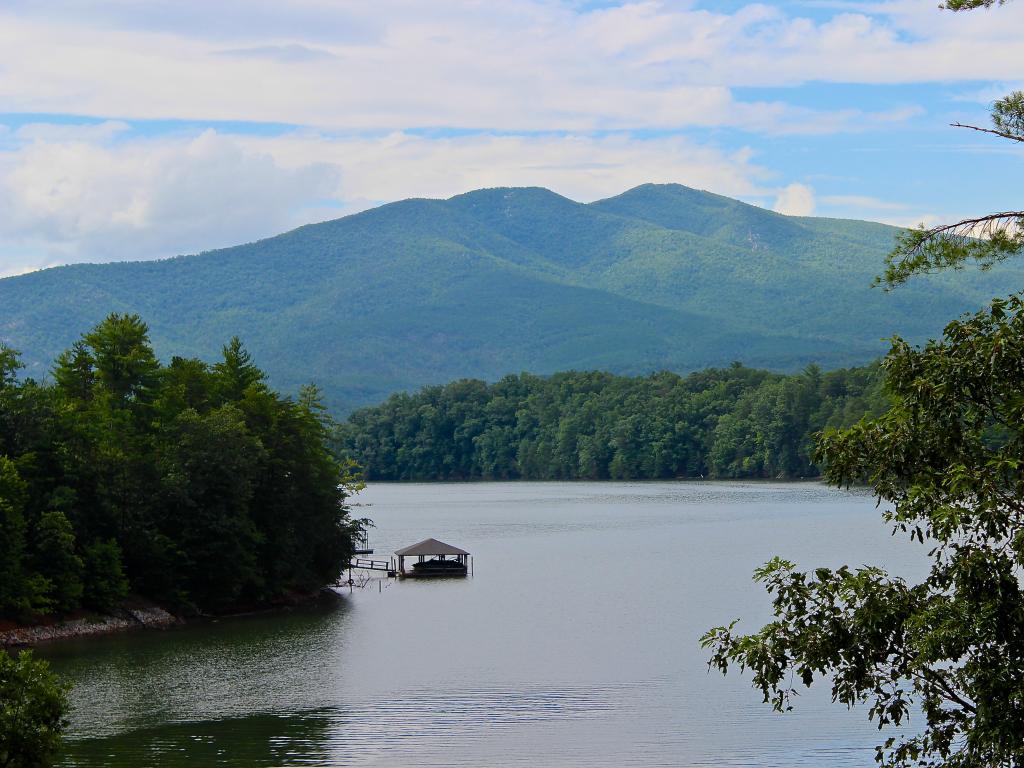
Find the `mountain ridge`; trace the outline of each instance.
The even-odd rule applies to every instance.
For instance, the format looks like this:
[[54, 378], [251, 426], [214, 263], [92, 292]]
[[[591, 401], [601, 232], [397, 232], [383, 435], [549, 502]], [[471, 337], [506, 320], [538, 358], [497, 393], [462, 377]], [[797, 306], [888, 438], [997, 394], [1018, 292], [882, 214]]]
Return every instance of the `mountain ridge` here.
[[1024, 271], [1010, 264], [984, 275], [926, 278], [889, 295], [869, 288], [898, 229], [870, 222], [786, 216], [684, 185], [641, 185], [614, 197], [582, 204], [540, 187], [504, 187], [476, 190], [444, 200], [408, 199], [237, 246], [162, 260], [71, 265], [0, 280], [0, 340], [22, 351], [30, 375], [42, 377], [57, 354], [111, 311], [138, 312], [149, 324], [158, 354], [171, 349], [211, 361], [229, 337], [239, 334], [276, 386], [291, 392], [310, 380], [324, 388], [328, 403], [338, 412], [381, 400], [391, 392], [468, 376], [492, 380], [511, 372], [598, 368], [631, 375], [665, 368], [681, 372], [738, 361], [777, 370], [793, 370], [814, 361], [832, 367], [862, 363], [885, 352], [884, 338], [897, 331], [916, 341], [938, 333], [947, 320], [1022, 282]]

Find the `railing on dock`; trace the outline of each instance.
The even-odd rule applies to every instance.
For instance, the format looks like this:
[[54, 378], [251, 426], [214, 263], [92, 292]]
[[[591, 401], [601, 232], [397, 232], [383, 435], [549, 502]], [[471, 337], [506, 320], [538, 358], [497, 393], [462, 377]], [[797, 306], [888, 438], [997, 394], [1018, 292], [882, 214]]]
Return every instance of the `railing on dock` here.
[[353, 558], [350, 565], [350, 569], [376, 570], [389, 572], [393, 570], [392, 564], [386, 560], [378, 560], [362, 558]]

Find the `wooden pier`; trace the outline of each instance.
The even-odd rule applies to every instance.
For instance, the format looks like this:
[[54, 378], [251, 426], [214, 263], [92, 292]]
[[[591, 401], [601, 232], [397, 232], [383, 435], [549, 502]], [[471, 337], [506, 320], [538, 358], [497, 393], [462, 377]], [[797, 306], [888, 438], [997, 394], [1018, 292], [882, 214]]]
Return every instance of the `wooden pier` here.
[[[352, 576], [352, 570], [385, 572], [388, 577], [411, 578], [463, 577], [472, 574], [472, 559], [469, 552], [432, 538], [395, 551], [395, 556], [389, 560], [376, 559], [358, 556], [373, 553], [365, 537], [358, 542], [352, 558], [348, 563], [349, 579], [340, 581], [336, 586], [352, 586], [354, 582]], [[418, 559], [407, 570], [405, 562], [406, 557], [414, 557]]]

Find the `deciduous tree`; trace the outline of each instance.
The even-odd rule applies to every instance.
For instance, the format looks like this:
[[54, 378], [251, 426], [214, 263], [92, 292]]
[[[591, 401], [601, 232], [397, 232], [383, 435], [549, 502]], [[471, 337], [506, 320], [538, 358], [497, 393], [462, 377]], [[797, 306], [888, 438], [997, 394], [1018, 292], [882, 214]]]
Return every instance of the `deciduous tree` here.
[[24, 651], [14, 658], [0, 649], [0, 768], [42, 768], [51, 765], [59, 750], [68, 712], [67, 687], [57, 679], [44, 661], [34, 659], [30, 652]]
[[[775, 619], [753, 635], [737, 634], [736, 623], [710, 630], [701, 642], [712, 651], [710, 665], [724, 672], [735, 666], [751, 670], [754, 685], [778, 711], [789, 709], [798, 686], [827, 678], [835, 701], [852, 706], [861, 703], [887, 736], [875, 754], [881, 764], [968, 767], [1024, 765], [1024, 459], [1024, 300], [1015, 296], [993, 301], [988, 309], [948, 324], [942, 338], [916, 349], [897, 337], [883, 365], [894, 405], [887, 414], [844, 431], [828, 430], [819, 438], [818, 454], [833, 485], [869, 481], [894, 530], [927, 548], [931, 559], [929, 575], [920, 583], [910, 583], [876, 568], [801, 571], [792, 563], [777, 557], [754, 574], [772, 595]], [[918, 273], [962, 265], [973, 260], [984, 266], [1022, 251], [1024, 211], [970, 218], [955, 224], [910, 232], [900, 240], [880, 281], [890, 288]], [[1017, 92], [995, 103], [992, 129], [978, 129], [1016, 141], [1024, 141], [1024, 94]], [[947, 7], [958, 10], [992, 4], [981, 0], [950, 1]], [[892, 733], [908, 721], [910, 736]]]

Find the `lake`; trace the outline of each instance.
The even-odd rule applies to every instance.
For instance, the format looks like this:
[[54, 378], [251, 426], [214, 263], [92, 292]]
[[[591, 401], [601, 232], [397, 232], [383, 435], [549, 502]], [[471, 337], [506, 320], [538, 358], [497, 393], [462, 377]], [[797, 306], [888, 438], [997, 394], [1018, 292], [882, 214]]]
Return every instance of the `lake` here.
[[74, 680], [72, 723], [64, 765], [387, 766], [870, 766], [880, 735], [862, 710], [831, 704], [827, 686], [811, 688], [798, 699], [795, 711], [776, 715], [742, 675], [709, 673], [697, 639], [709, 627], [739, 617], [750, 632], [770, 617], [768, 596], [750, 579], [753, 569], [778, 553], [806, 567], [879, 564], [905, 576], [921, 576], [926, 565], [922, 546], [891, 536], [871, 495], [809, 483], [648, 482], [640, 483], [523, 483], [373, 485], [357, 497], [356, 515], [375, 519], [370, 541], [379, 556], [431, 536], [473, 552], [474, 577], [463, 580], [417, 581], [372, 580], [330, 607], [233, 619], [170, 630], [82, 640], [44, 649], [57, 670]]

